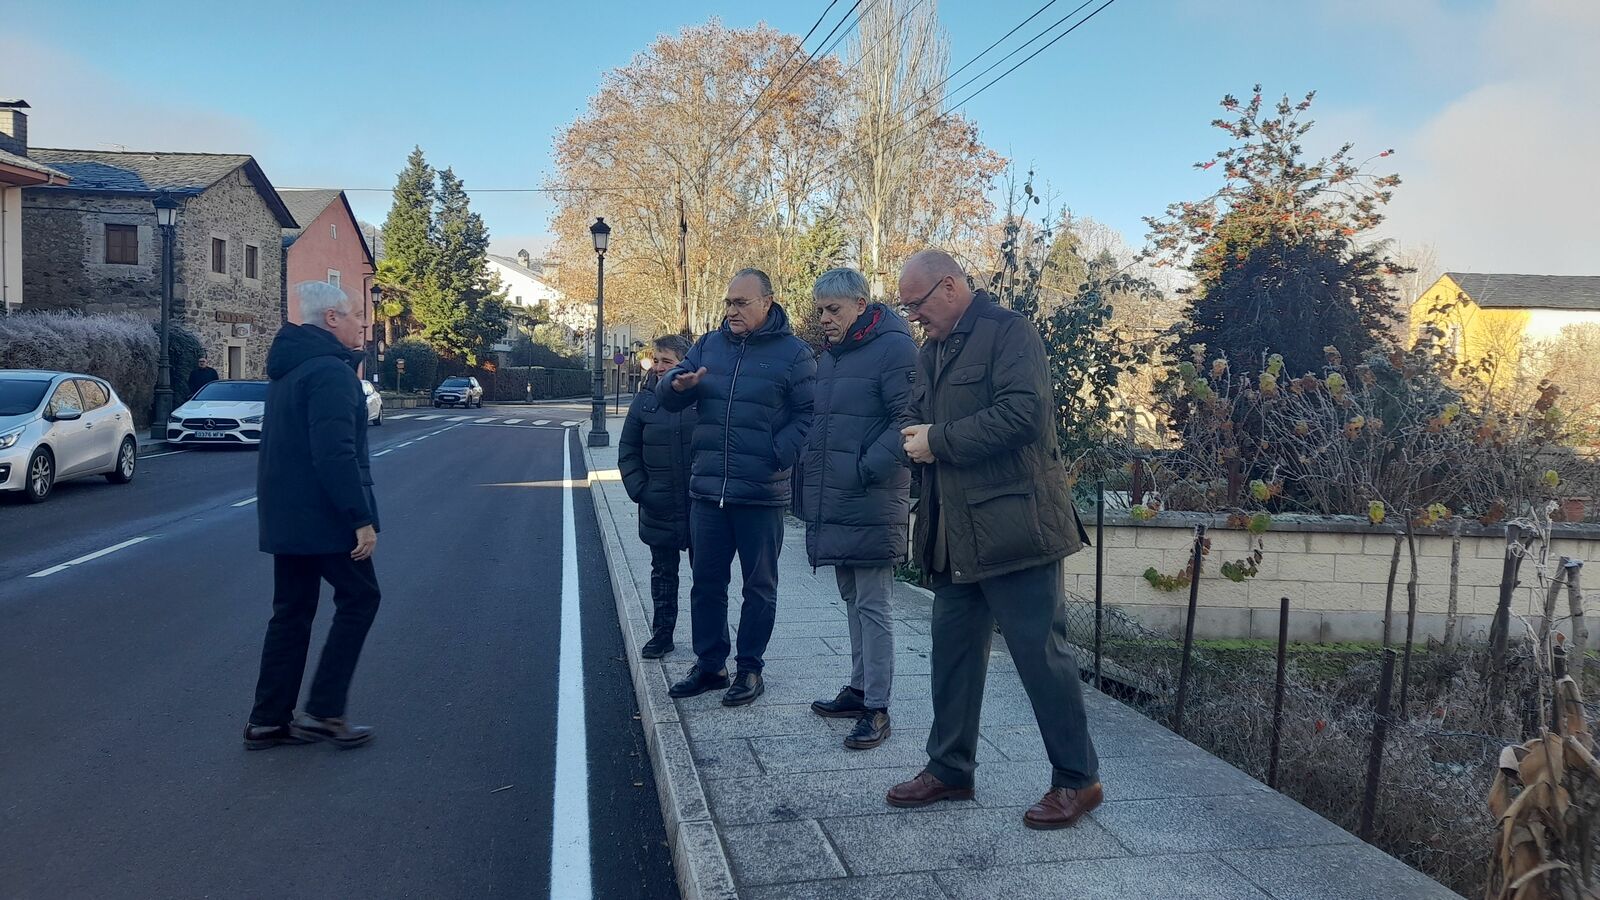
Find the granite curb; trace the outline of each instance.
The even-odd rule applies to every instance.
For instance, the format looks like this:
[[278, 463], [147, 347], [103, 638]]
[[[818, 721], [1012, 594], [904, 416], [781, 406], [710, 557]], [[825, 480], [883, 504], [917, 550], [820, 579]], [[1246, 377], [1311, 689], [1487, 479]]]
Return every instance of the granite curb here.
[[680, 894], [686, 900], [736, 900], [738, 895], [728, 857], [713, 822], [703, 783], [675, 703], [668, 697], [666, 676], [659, 661], [641, 659], [638, 651], [650, 633], [639, 590], [623, 554], [620, 534], [605, 491], [593, 486], [593, 474], [613, 467], [596, 465], [594, 449], [584, 449], [601, 542], [613, 588], [624, 651], [632, 677], [641, 724], [651, 758], [663, 819], [671, 850]]

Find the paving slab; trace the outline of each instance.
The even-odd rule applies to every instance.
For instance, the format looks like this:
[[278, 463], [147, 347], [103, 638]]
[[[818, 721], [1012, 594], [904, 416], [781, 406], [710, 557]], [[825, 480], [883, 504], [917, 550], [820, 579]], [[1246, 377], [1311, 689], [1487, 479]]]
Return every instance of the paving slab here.
[[[1157, 898], [1164, 900], [1343, 900], [1386, 897], [1451, 898], [1451, 892], [1119, 702], [1085, 686], [1089, 726], [1100, 758], [1107, 803], [1071, 830], [1037, 833], [1022, 826], [1022, 814], [1047, 788], [1051, 770], [1029, 702], [1003, 640], [995, 635], [982, 713], [976, 800], [906, 811], [886, 805], [885, 791], [923, 768], [931, 709], [931, 593], [897, 583], [894, 610], [896, 646], [892, 737], [873, 751], [850, 751], [841, 745], [852, 721], [823, 719], [808, 710], [812, 700], [833, 697], [850, 675], [848, 628], [831, 572], [806, 564], [801, 523], [789, 518], [779, 565], [780, 600], [765, 670], [767, 692], [752, 706], [722, 708], [719, 692], [674, 701], [665, 688], [691, 666], [688, 571], [681, 578], [676, 650], [658, 663], [635, 658], [649, 631], [649, 552], [635, 539], [636, 511], [615, 479], [615, 450], [592, 449], [593, 494], [661, 796], [681, 892], [686, 899], [745, 897], [767, 900], [943, 898]], [[730, 590], [730, 635], [737, 626], [740, 585], [736, 572]]]

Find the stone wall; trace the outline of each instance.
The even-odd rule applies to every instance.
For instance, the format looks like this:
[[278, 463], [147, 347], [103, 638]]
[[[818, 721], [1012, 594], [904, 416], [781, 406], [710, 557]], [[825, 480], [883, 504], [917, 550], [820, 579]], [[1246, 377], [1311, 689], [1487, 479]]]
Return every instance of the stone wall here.
[[[201, 194], [183, 199], [179, 215], [174, 262], [174, 319], [196, 332], [214, 366], [225, 375], [229, 345], [240, 347], [243, 378], [264, 377], [266, 349], [283, 320], [283, 256], [280, 224], [241, 170], [230, 174]], [[117, 193], [91, 194], [58, 189], [26, 189], [23, 207], [23, 266], [25, 282], [25, 309], [68, 310], [90, 313], [129, 313], [154, 321], [160, 320], [160, 269], [162, 246], [151, 198]], [[138, 227], [138, 263], [134, 265], [104, 263], [106, 224], [126, 224]], [[215, 236], [227, 240], [227, 274], [211, 273], [211, 241]], [[257, 279], [244, 278], [245, 244], [259, 247]]]
[[[1308, 641], [1378, 640], [1395, 530], [1351, 519], [1279, 516], [1263, 538], [1265, 553], [1258, 575], [1236, 583], [1217, 574], [1222, 563], [1248, 554], [1250, 535], [1211, 517], [1164, 513], [1151, 522], [1135, 523], [1124, 513], [1107, 513], [1104, 547], [1104, 600], [1149, 627], [1181, 635], [1188, 600], [1187, 587], [1171, 592], [1157, 589], [1142, 576], [1150, 568], [1172, 576], [1187, 567], [1195, 522], [1206, 521], [1212, 545], [1202, 570], [1195, 633], [1204, 638], [1276, 638], [1280, 597], [1291, 598], [1290, 639]], [[1458, 611], [1464, 635], [1485, 635], [1497, 602], [1505, 546], [1504, 527], [1463, 526], [1458, 585]], [[1451, 536], [1436, 529], [1418, 533], [1419, 602], [1417, 636], [1442, 637], [1447, 606]], [[1600, 557], [1600, 526], [1556, 526], [1550, 547], [1551, 571], [1560, 555], [1582, 560]], [[1536, 617], [1544, 602], [1535, 560], [1527, 559], [1522, 566], [1512, 612]], [[1087, 548], [1066, 560], [1066, 588], [1084, 598], [1094, 597], [1095, 549]], [[1394, 638], [1403, 638], [1409, 558], [1403, 549], [1395, 595]], [[1093, 512], [1085, 515], [1085, 527], [1093, 534]]]

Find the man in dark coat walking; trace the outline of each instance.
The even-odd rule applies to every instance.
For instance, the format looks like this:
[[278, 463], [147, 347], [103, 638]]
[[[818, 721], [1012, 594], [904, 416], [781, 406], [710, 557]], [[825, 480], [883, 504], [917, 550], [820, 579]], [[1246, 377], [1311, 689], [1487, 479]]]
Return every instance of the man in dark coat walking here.
[[196, 368], [191, 371], [188, 377], [189, 396], [193, 397], [200, 389], [211, 382], [219, 380], [219, 375], [216, 369], [211, 367], [207, 358], [202, 357], [198, 360]]
[[869, 287], [862, 273], [845, 268], [825, 272], [814, 285], [813, 299], [828, 346], [819, 361], [814, 418], [802, 464], [800, 513], [806, 524], [807, 554], [812, 566], [833, 566], [841, 598], [845, 601], [852, 649], [851, 682], [833, 699], [814, 702], [811, 709], [824, 717], [858, 719], [844, 743], [848, 749], [871, 749], [890, 736], [889, 706], [894, 665], [891, 598], [895, 567], [906, 549], [910, 481], [900, 434], [912, 393], [917, 348], [904, 321], [884, 304], [869, 302]]
[[[816, 363], [811, 348], [793, 334], [783, 308], [775, 304], [770, 278], [758, 269], [744, 269], [728, 285], [723, 325], [696, 342], [683, 362], [662, 379], [657, 391], [663, 406], [672, 411], [698, 405], [690, 488], [693, 585], [691, 591], [692, 635], [697, 664], [668, 691], [674, 697], [689, 697], [727, 686], [722, 702], [730, 707], [750, 703], [763, 692], [763, 657], [772, 632], [776, 609], [777, 563], [783, 540], [783, 513], [790, 496], [790, 480], [811, 424]], [[740, 559], [744, 587], [737, 641], [737, 674], [730, 688], [725, 665], [729, 650], [727, 604], [734, 555]]]
[[[266, 362], [269, 378], [258, 464], [257, 507], [261, 550], [274, 556], [273, 613], [263, 646], [255, 705], [243, 737], [247, 749], [263, 749], [281, 744], [326, 741], [342, 747], [358, 747], [373, 738], [372, 728], [351, 725], [344, 719], [349, 684], [381, 598], [372, 558], [377, 541], [378, 521], [368, 454], [365, 400], [355, 369], [362, 357], [362, 320], [354, 304], [338, 287], [322, 282], [306, 282], [295, 287], [304, 325], [285, 325], [275, 337]], [[303, 713], [294, 717], [323, 580], [333, 586], [336, 610]]]
[[663, 407], [655, 392], [660, 378], [681, 362], [691, 346], [687, 336], [673, 334], [654, 340], [654, 365], [648, 378], [633, 398], [619, 438], [619, 471], [629, 498], [639, 505], [639, 537], [651, 550], [652, 637], [640, 650], [642, 658], [657, 659], [674, 650], [673, 636], [678, 615], [680, 553], [691, 547], [689, 525], [689, 482], [693, 432], [698, 416], [693, 407], [675, 413]]
[[888, 803], [906, 808], [972, 797], [981, 704], [993, 627], [997, 621], [1033, 709], [1053, 771], [1050, 790], [1024, 814], [1024, 824], [1037, 830], [1072, 826], [1102, 801], [1096, 756], [1090, 739], [1076, 662], [1067, 640], [1061, 560], [1087, 542], [1073, 506], [1055, 430], [1053, 392], [1042, 340], [1029, 319], [972, 290], [963, 269], [945, 253], [925, 250], [907, 260], [898, 287], [902, 307], [927, 330], [927, 340], [919, 354], [916, 389], [910, 415], [915, 423], [903, 429], [905, 453], [920, 466], [913, 558], [931, 577], [935, 595], [931, 658], [934, 720], [927, 743], [929, 762], [922, 773], [888, 791]]

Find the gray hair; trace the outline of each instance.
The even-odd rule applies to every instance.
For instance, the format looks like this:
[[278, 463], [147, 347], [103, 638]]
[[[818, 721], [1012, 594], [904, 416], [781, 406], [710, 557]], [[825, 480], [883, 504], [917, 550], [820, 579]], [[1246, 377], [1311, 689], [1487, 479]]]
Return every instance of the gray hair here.
[[739, 278], [748, 276], [756, 278], [761, 286], [762, 296], [772, 296], [774, 292], [771, 280], [767, 273], [761, 270], [754, 268], [744, 268], [735, 273], [733, 277], [735, 281]]
[[351, 301], [341, 288], [323, 281], [305, 281], [294, 286], [302, 323], [320, 325], [326, 311], [335, 310], [347, 314], [351, 312]]
[[812, 293], [814, 300], [837, 299], [870, 301], [870, 288], [863, 274], [851, 268], [836, 268], [823, 273], [815, 282]]
[[686, 356], [691, 346], [689, 336], [678, 333], [664, 335], [654, 338], [653, 343], [654, 348], [659, 351], [668, 351], [673, 353], [681, 360]]

